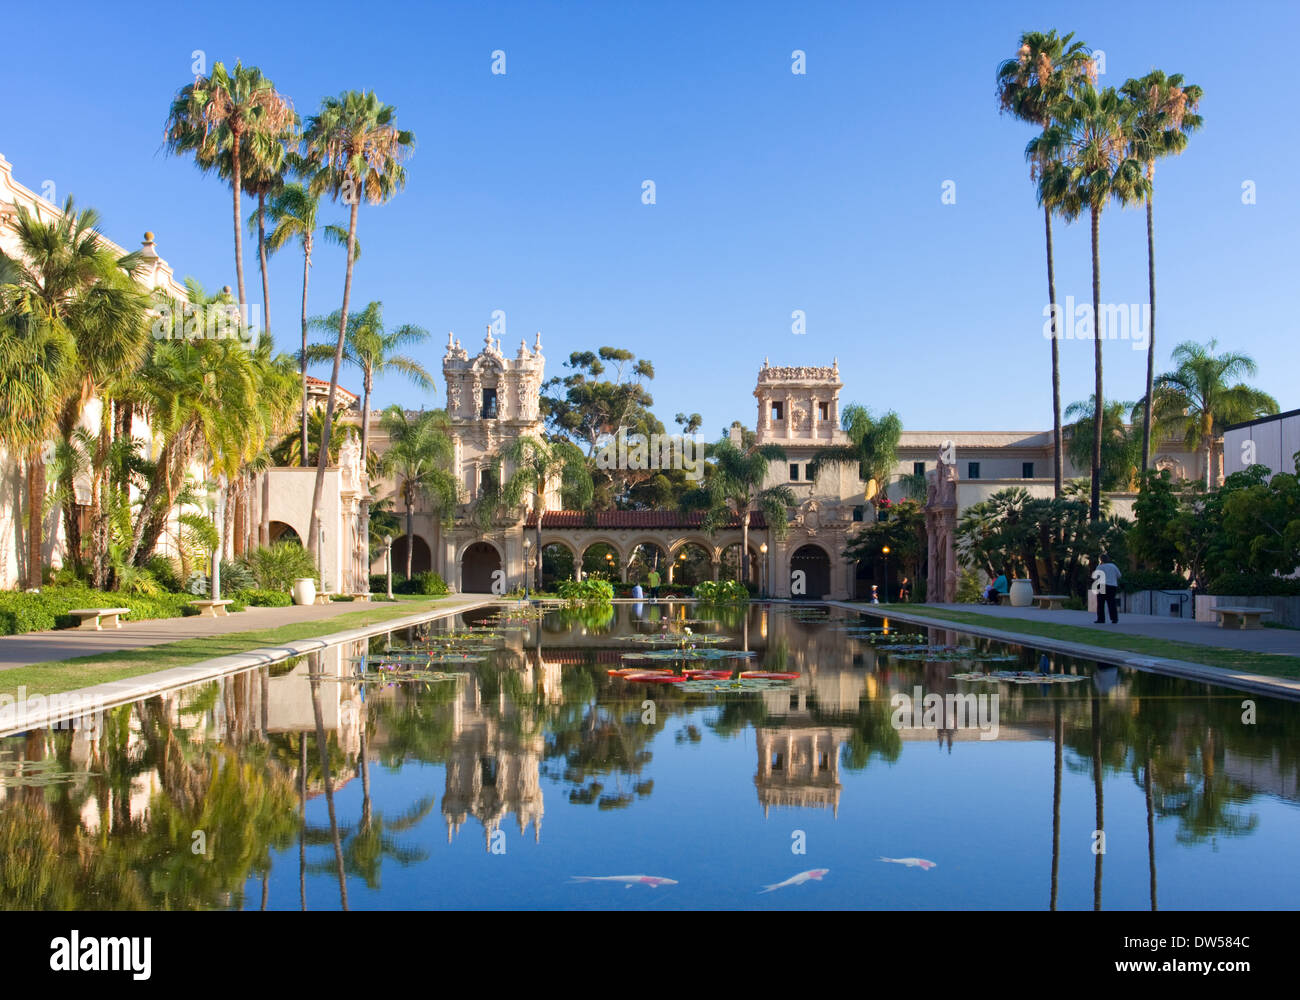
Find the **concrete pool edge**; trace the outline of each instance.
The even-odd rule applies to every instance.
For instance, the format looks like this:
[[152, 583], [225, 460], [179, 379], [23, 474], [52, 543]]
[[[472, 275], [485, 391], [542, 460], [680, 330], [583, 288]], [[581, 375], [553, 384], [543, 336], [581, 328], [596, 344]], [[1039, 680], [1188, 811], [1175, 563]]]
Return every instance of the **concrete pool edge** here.
[[36, 694], [25, 700], [0, 701], [0, 738], [30, 730], [51, 727], [73, 718], [221, 677], [231, 673], [266, 665], [291, 657], [316, 652], [331, 646], [451, 616], [497, 603], [497, 597], [485, 596], [449, 606], [323, 635], [250, 650], [91, 686], [48, 695]]
[[871, 607], [840, 601], [823, 601], [826, 605], [867, 614], [966, 633], [1013, 644], [1063, 653], [1069, 655], [1241, 690], [1248, 692], [1300, 701], [1300, 681], [1242, 672], [1182, 660], [1151, 656], [1133, 652], [988, 627], [894, 610], [888, 612], [874, 611]]

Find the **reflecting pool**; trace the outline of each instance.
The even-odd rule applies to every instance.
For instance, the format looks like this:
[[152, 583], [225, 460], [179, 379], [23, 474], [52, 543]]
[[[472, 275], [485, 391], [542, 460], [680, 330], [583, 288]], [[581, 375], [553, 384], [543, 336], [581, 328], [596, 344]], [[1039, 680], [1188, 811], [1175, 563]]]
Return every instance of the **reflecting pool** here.
[[[817, 605], [714, 608], [678, 603], [532, 611], [486, 608], [111, 709], [101, 718], [0, 739], [0, 905], [6, 908], [329, 909], [413, 908], [720, 909], [1149, 909], [1292, 908], [1300, 895], [1300, 704], [1104, 665]], [[738, 671], [797, 676], [735, 681]]]

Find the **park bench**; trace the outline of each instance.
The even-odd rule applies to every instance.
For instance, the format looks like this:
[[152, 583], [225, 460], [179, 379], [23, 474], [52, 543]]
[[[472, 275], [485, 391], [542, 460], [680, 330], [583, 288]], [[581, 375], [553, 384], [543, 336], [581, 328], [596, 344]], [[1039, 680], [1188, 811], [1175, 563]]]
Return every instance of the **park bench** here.
[[1063, 602], [1069, 598], [1069, 595], [1055, 595], [1046, 594], [1042, 595], [1034, 595], [1033, 600], [1040, 609], [1047, 610], [1064, 610]]
[[101, 630], [105, 627], [112, 628], [121, 628], [119, 616], [130, 614], [130, 608], [94, 608], [92, 609], [73, 609], [67, 613], [80, 618], [78, 628], [84, 629]]
[[228, 606], [234, 602], [230, 599], [222, 599], [220, 600], [199, 600], [188, 602], [193, 606], [198, 607], [200, 616], [214, 617], [228, 617]]
[[1260, 619], [1262, 615], [1272, 614], [1272, 609], [1253, 607], [1231, 607], [1217, 606], [1210, 609], [1218, 617], [1218, 627], [1223, 628], [1248, 629], [1257, 629], [1262, 627]]
[[315, 596], [313, 603], [317, 605], [330, 605], [332, 602], [331, 595], [323, 592], [318, 592]]

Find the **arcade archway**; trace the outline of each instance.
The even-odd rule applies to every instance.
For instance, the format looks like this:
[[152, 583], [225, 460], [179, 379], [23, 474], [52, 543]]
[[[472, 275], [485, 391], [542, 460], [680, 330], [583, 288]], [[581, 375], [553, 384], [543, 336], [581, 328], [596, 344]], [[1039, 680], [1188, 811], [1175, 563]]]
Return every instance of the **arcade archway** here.
[[461, 561], [461, 593], [489, 593], [493, 592], [494, 575], [502, 568], [500, 555], [496, 548], [487, 542], [476, 542], [465, 548]]
[[830, 579], [830, 559], [826, 552], [817, 545], [807, 544], [796, 550], [790, 559], [791, 589], [791, 596], [795, 599], [803, 598], [817, 600], [825, 598], [831, 592]]

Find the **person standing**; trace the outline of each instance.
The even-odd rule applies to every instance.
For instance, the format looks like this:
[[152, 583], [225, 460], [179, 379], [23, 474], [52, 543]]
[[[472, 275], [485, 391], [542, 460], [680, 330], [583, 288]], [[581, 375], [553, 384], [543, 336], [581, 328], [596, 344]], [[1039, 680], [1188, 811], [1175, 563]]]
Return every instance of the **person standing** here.
[[911, 584], [910, 579], [904, 575], [899, 587], [899, 599], [903, 602], [910, 602]]
[[650, 600], [658, 601], [660, 582], [660, 576], [656, 569], [652, 568], [648, 573], [647, 580], [650, 592]]
[[[1100, 556], [1100, 564], [1094, 572], [1095, 585], [1097, 596], [1097, 616], [1094, 623], [1105, 624], [1105, 610], [1109, 611], [1110, 623], [1118, 624], [1118, 589], [1121, 573], [1117, 565], [1111, 562], [1107, 553], [1103, 552]], [[1100, 579], [1096, 577], [1097, 572], [1102, 575]]]

